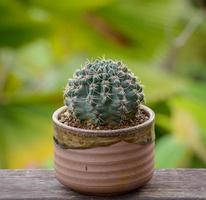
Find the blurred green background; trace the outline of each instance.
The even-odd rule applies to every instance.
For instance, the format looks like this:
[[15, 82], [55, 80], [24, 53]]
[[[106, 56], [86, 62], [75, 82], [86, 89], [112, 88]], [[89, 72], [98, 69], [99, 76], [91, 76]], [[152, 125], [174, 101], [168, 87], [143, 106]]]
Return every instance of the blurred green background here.
[[74, 0], [51, 1], [47, 0], [0, 0], [0, 168], [17, 168], [38, 167], [53, 168], [53, 156], [52, 125], [51, 116], [54, 110], [63, 105], [62, 94], [68, 78], [72, 76], [73, 72], [88, 58], [90, 59], [102, 56], [107, 58], [120, 59], [129, 66], [139, 78], [145, 86], [146, 104], [156, 111], [156, 167], [160, 168], [175, 167], [206, 167], [206, 28], [206, 1], [201, 0], [86, 0], [78, 2]]

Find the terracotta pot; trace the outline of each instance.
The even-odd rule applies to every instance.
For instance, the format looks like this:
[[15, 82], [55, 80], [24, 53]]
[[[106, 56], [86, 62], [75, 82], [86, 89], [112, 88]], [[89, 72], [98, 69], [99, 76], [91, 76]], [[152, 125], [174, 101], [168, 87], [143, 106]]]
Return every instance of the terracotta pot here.
[[[58, 180], [64, 185], [74, 190], [84, 193], [94, 195], [99, 195], [103, 196], [120, 194], [137, 188], [147, 183], [152, 177], [154, 169], [154, 141], [147, 144], [136, 144], [123, 141], [107, 146], [83, 149], [63, 149], [62, 147], [55, 143], [55, 173]], [[119, 134], [127, 134], [134, 131], [138, 134], [150, 131], [153, 135], [154, 127], [154, 114], [152, 110], [145, 106], [141, 107], [148, 113], [149, 119], [145, 122], [143, 124], [132, 127], [122, 129], [110, 130], [88, 130], [71, 127], [63, 124], [58, 120], [59, 114], [65, 110], [65, 106], [59, 109], [53, 114], [53, 119], [56, 135], [59, 130], [64, 131], [65, 134], [71, 132], [71, 131], [76, 134], [98, 134], [99, 136], [104, 135]]]

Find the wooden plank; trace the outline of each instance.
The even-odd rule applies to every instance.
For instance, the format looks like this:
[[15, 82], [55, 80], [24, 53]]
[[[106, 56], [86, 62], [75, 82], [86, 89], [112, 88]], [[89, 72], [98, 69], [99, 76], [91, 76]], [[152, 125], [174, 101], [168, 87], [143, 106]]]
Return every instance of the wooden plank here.
[[0, 170], [0, 199], [8, 200], [9, 199], [13, 200], [24, 199], [56, 199], [83, 200], [127, 200], [166, 200], [179, 199], [183, 200], [200, 199], [206, 199], [206, 169], [163, 169], [159, 170], [156, 170], [153, 178], [146, 186], [124, 195], [119, 196], [115, 197], [103, 197], [85, 196], [72, 191], [69, 189], [67, 189], [58, 182], [55, 178], [53, 170]]

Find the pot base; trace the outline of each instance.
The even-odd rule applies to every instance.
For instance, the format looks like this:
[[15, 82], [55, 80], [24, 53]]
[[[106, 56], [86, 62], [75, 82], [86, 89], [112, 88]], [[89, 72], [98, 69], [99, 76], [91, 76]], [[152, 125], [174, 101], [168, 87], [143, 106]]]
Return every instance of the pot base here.
[[[57, 174], [56, 176], [57, 180], [63, 185], [67, 188], [84, 195], [95, 196], [100, 196], [104, 197], [109, 196], [115, 196], [122, 195], [129, 192], [135, 191], [137, 189], [142, 187], [148, 183], [146, 182], [149, 182], [152, 177], [152, 175], [144, 182], [143, 182], [138, 185], [133, 186], [135, 187], [125, 188], [124, 190], [116, 192], [115, 191], [109, 192], [109, 190], [106, 191], [106, 193], [103, 193], [102, 190], [97, 191], [95, 187], [94, 189], [92, 188], [88, 188], [85, 190], [84, 190], [81, 188], [80, 190], [78, 186], [76, 187], [73, 186], [75, 185], [70, 186], [65, 182], [61, 182], [61, 178], [57, 177]], [[114, 191], [114, 188], [113, 189]]]

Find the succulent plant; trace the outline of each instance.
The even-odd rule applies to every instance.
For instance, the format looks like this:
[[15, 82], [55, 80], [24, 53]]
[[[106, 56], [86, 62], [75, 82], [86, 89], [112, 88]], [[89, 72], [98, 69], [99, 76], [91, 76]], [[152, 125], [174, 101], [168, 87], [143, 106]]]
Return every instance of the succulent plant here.
[[76, 71], [72, 79], [69, 79], [68, 83], [64, 92], [64, 98], [65, 104], [68, 108], [69, 113], [74, 117], [80, 120], [80, 122], [87, 121], [97, 125], [104, 125], [111, 124], [120, 123], [125, 120], [129, 120], [133, 118], [137, 112], [139, 108], [140, 103], [144, 101], [143, 89], [139, 82], [133, 74], [127, 68], [122, 62], [110, 60], [101, 59], [97, 59], [92, 62], [86, 62], [83, 68]]

